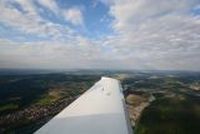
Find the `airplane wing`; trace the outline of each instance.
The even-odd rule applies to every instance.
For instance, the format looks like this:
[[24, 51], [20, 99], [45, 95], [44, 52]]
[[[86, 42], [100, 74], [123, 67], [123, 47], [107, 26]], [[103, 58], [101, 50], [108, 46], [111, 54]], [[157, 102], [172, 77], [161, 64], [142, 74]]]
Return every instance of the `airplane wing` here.
[[127, 112], [123, 94], [122, 93], [122, 88], [120, 83], [118, 80], [106, 77], [102, 77], [98, 82], [82, 95], [62, 111], [58, 114], [45, 125], [35, 132], [35, 134], [132, 134], [132, 131], [129, 118]]

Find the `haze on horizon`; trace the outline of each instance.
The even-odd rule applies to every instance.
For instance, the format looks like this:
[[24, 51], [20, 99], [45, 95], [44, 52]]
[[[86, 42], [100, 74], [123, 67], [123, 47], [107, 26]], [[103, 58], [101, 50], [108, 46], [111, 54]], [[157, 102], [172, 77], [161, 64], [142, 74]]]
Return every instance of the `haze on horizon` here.
[[72, 68], [95, 69], [138, 69], [161, 70], [192, 70], [200, 71], [200, 0], [66, 0], [0, 0], [0, 68], [32, 68], [55, 69]]

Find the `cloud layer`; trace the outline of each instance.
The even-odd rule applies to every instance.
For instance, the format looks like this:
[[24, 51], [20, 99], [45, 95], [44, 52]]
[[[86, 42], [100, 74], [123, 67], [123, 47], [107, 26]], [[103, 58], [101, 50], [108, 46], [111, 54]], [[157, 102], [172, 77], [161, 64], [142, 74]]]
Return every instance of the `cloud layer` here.
[[[88, 9], [82, 5], [72, 5], [67, 8], [63, 8], [54, 0], [32, 0], [28, 1], [24, 0], [1, 0], [0, 5], [1, 10], [0, 17], [0, 23], [18, 31], [24, 35], [18, 37], [20, 41], [12, 40], [9, 38], [1, 38], [0, 43], [0, 68], [12, 67], [23, 68], [55, 68], [53, 69], [85, 68], [96, 69], [94, 68], [113, 69], [154, 69], [177, 70], [200, 70], [200, 15], [199, 0], [122, 0], [112, 0], [108, 1], [100, 0], [96, 4], [96, 8], [102, 4], [109, 9], [104, 16], [108, 16], [111, 21], [107, 23], [114, 32], [109, 33], [101, 38], [92, 38], [86, 36], [87, 30], [87, 23], [85, 23], [87, 16], [84, 11]], [[32, 40], [30, 41], [20, 39], [26, 35], [36, 36], [39, 41]], [[59, 23], [54, 20], [60, 20]]]

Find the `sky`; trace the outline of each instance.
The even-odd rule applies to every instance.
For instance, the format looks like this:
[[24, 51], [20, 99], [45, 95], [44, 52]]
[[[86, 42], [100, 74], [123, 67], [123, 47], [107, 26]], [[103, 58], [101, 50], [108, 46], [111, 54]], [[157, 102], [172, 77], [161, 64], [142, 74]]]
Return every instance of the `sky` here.
[[15, 68], [38, 69], [119, 69], [164, 70], [185, 70], [200, 71], [200, 0], [0, 0], [0, 68]]

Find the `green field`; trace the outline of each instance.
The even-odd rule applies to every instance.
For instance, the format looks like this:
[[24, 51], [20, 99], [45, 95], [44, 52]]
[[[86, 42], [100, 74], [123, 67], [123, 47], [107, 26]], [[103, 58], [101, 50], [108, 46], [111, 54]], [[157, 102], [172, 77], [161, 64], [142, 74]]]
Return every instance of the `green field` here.
[[193, 96], [183, 95], [177, 95], [179, 96], [171, 97], [167, 97], [159, 98], [143, 111], [142, 115], [140, 119], [137, 123], [135, 130], [135, 134], [195, 134], [199, 133], [200, 123], [200, 98], [197, 98]]
[[15, 110], [19, 108], [18, 104], [13, 103], [9, 103], [9, 104], [0, 105], [0, 112], [10, 111]]
[[[80, 95], [88, 89], [103, 76], [108, 76], [122, 79], [122, 85], [126, 92], [124, 92], [125, 97], [131, 94], [136, 93], [129, 103], [134, 107], [148, 101], [148, 97], [153, 95], [156, 99], [147, 106], [142, 113], [139, 111], [140, 115], [132, 127], [134, 128], [134, 134], [198, 134], [200, 127], [200, 92], [191, 88], [200, 86], [200, 74], [194, 73], [175, 73], [173, 77], [168, 75], [174, 72], [145, 73], [123, 72], [103, 72], [105, 73], [95, 72], [89, 73], [84, 71], [80, 73], [76, 74], [55, 73], [51, 74], [15, 75], [5, 75], [0, 76], [0, 134], [2, 133], [31, 134], [46, 123], [49, 120], [66, 107]], [[124, 77], [119, 77], [119, 73], [122, 73]]]
[[100, 76], [96, 75], [76, 75], [54, 74], [38, 74], [36, 75], [10, 75], [0, 76], [0, 134], [3, 133], [31, 134], [39, 128], [64, 108], [68, 105], [78, 96], [84, 92], [88, 89], [93, 85], [95, 81], [99, 80]]

